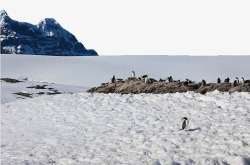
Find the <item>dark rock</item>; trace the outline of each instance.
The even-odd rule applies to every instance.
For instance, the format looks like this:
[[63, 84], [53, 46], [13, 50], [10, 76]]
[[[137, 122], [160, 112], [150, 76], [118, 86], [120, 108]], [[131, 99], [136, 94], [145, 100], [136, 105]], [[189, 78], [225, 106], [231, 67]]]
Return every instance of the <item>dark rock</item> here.
[[36, 94], [42, 95], [45, 94], [44, 92], [40, 92]]
[[28, 93], [24, 93], [21, 92], [17, 93], [13, 93], [13, 94], [26, 97], [32, 98], [32, 94]]
[[8, 83], [17, 83], [22, 82], [24, 81], [15, 80], [17, 79], [5, 78], [1, 78], [0, 80], [4, 81]]
[[46, 94], [50, 95], [63, 94], [60, 92], [57, 91], [59, 90], [54, 90], [53, 92], [49, 92]]
[[[43, 85], [39, 86], [41, 85], [37, 85], [35, 86], [26, 87], [26, 88], [30, 88], [41, 89], [47, 89], [45, 87], [48, 85]], [[52, 87], [52, 89], [53, 89], [53, 88]]]

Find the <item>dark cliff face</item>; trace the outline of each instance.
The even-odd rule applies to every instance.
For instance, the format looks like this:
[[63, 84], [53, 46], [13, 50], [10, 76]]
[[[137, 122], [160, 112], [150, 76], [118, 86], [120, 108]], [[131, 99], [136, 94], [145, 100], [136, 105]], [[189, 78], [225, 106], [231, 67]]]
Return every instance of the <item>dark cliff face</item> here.
[[39, 24], [35, 25], [23, 22], [19, 22], [11, 19], [3, 9], [0, 13], [0, 32], [1, 50], [1, 54], [23, 54], [46, 55], [71, 56], [94, 56], [98, 55], [96, 51], [92, 49], [89, 50], [85, 48], [83, 44], [77, 41], [76, 37], [72, 34], [60, 26], [61, 25], [51, 18], [47, 18], [41, 21]]

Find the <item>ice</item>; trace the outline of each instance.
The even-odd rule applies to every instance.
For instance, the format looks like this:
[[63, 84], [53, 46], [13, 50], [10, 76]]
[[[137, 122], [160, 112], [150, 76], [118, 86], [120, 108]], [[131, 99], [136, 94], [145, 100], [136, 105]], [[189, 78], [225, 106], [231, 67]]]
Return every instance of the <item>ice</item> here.
[[[65, 94], [53, 96], [44, 96], [2, 104], [1, 114], [2, 136], [1, 148], [2, 150], [2, 164], [36, 164], [40, 163], [45, 164], [205, 164], [233, 164], [242, 165], [249, 164], [250, 160], [250, 131], [249, 127], [250, 93], [235, 93], [233, 94], [213, 92], [207, 95], [203, 95], [191, 92], [180, 94], [181, 93], [172, 94], [143, 94], [133, 95], [80, 93], [76, 94]], [[189, 127], [188, 131], [180, 131], [183, 116], [189, 118]], [[225, 105], [220, 107], [216, 104]]]
[[159, 80], [160, 78], [164, 79], [172, 75], [174, 80], [185, 80], [188, 78], [199, 83], [203, 78], [208, 82], [216, 82], [217, 78], [220, 77], [222, 81], [229, 76], [232, 82], [236, 77], [245, 77], [245, 79], [249, 79], [250, 61], [250, 56], [223, 56], [205, 57], [183, 56], [110, 56], [88, 57], [61, 57], [45, 56], [5, 55], [1, 55], [1, 61], [2, 77], [18, 78], [19, 77], [30, 77], [53, 83], [78, 86], [95, 87], [105, 82], [109, 82], [113, 75], [117, 78], [121, 78], [125, 79], [131, 76], [131, 71], [135, 71], [137, 77], [147, 74], [152, 78]]

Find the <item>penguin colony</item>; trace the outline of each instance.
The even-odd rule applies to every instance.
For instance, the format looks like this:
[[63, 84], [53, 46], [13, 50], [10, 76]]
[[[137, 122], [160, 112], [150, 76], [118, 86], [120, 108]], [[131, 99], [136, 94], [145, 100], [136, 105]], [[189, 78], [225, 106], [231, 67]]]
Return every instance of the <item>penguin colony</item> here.
[[160, 94], [169, 93], [174, 93], [178, 92], [181, 93], [189, 91], [192, 91], [196, 93], [204, 94], [217, 90], [221, 92], [227, 92], [231, 93], [236, 92], [250, 92], [250, 79], [245, 79], [242, 77], [240, 81], [239, 78], [235, 78], [233, 81], [228, 78], [226, 78], [225, 82], [220, 78], [217, 79], [217, 83], [211, 82], [206, 82], [205, 78], [201, 82], [196, 82], [189, 79], [183, 81], [179, 80], [175, 80], [172, 76], [169, 76], [164, 79], [156, 80], [150, 77], [146, 74], [142, 76], [136, 76], [135, 72], [129, 72], [131, 73], [127, 79], [117, 78], [115, 74], [111, 78], [109, 82], [103, 83], [102, 82], [100, 86], [91, 88], [86, 92], [95, 93], [117, 93], [126, 94], [133, 93], [131, 94], [148, 93]]
[[[148, 78], [148, 75], [144, 75], [140, 77], [139, 76], [138, 80], [145, 80], [143, 81], [147, 84], [155, 82], [158, 82], [158, 81], [152, 78]], [[167, 77], [166, 79], [162, 79], [160, 78], [159, 82], [177, 82], [180, 84], [181, 82], [180, 80], [174, 81], [176, 80], [173, 80], [172, 76]], [[241, 81], [240, 82], [237, 76], [236, 78], [232, 84], [234, 86], [236, 86], [240, 84], [244, 84], [245, 82], [244, 78], [242, 77]], [[115, 75], [113, 75], [113, 77], [111, 79], [111, 83], [121, 82], [123, 80], [121, 79], [115, 79]], [[194, 83], [194, 82], [189, 79], [186, 79], [186, 81], [182, 81], [183, 84], [186, 85]], [[205, 80], [203, 79], [199, 84], [202, 86], [206, 86], [207, 84]], [[135, 74], [134, 70], [133, 72], [132, 70], [131, 77], [128, 79], [136, 79]], [[229, 77], [224, 80], [224, 83], [230, 83], [230, 79]], [[220, 84], [221, 83], [221, 79], [219, 77], [217, 80], [217, 84]]]

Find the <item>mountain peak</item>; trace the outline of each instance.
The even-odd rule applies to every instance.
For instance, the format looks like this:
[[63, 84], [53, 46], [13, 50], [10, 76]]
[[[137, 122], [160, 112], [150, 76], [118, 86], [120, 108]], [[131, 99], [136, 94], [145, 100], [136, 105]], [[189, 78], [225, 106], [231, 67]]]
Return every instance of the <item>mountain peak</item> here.
[[7, 16], [8, 16], [7, 12], [4, 10], [0, 10], [0, 16], [1, 18]]
[[37, 26], [38, 28], [47, 34], [47, 33], [51, 33], [51, 32], [55, 33], [62, 35], [64, 34], [60, 34], [62, 32], [57, 30], [60, 29], [64, 29], [61, 26], [55, 19], [51, 18], [46, 18], [42, 20], [37, 24]]
[[0, 26], [4, 25], [6, 21], [8, 22], [9, 18], [8, 20], [9, 17], [6, 11], [4, 10], [0, 10]]
[[56, 24], [60, 25], [59, 24], [54, 18], [46, 18], [42, 20], [39, 22], [39, 26], [40, 24], [45, 25]]

